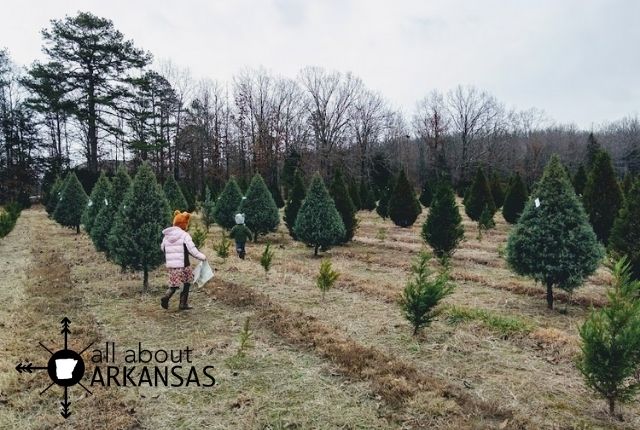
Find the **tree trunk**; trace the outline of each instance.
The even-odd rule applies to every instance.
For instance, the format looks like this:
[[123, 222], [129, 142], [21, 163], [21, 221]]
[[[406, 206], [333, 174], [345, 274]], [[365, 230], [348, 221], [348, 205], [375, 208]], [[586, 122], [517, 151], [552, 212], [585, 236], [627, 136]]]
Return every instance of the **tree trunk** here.
[[314, 252], [314, 256], [317, 256], [318, 254], [319, 245], [315, 245]]
[[609, 411], [610, 415], [614, 415], [615, 409], [615, 397], [614, 399], [613, 397], [608, 399], [609, 409]]
[[144, 268], [143, 277], [143, 293], [146, 293], [148, 290], [148, 268], [146, 267]]
[[95, 91], [93, 82], [89, 82], [88, 99], [88, 132], [87, 134], [89, 150], [88, 159], [88, 165], [89, 171], [95, 173], [98, 171], [97, 138], [97, 120], [95, 95]]
[[551, 283], [547, 283], [547, 289], [546, 296], [548, 309], [552, 310], [553, 308], [553, 300], [554, 302], [553, 295], [553, 284]]

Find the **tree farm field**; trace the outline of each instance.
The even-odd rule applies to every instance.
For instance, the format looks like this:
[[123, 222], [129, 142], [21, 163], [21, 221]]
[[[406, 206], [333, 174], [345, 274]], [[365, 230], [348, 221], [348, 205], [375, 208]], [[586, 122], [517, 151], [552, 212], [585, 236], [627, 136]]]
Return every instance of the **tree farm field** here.
[[[606, 303], [605, 289], [611, 281], [610, 270], [601, 266], [571, 298], [557, 291], [555, 311], [546, 308], [544, 287], [510, 272], [503, 257], [510, 227], [498, 213], [495, 228], [477, 238], [477, 224], [467, 218], [458, 199], [466, 236], [451, 260], [451, 275], [456, 290], [441, 303], [443, 312], [415, 338], [396, 301], [410, 276], [410, 264], [424, 246], [419, 232], [429, 210], [425, 208], [412, 228], [401, 228], [369, 211], [358, 211], [359, 224], [353, 242], [321, 252], [341, 275], [324, 299], [314, 283], [322, 259], [313, 255], [313, 249], [291, 239], [282, 222], [277, 232], [260, 237], [258, 243], [248, 242], [246, 259], [218, 257], [212, 247], [220, 240], [222, 229], [212, 225], [202, 248], [215, 270], [215, 278], [192, 295], [193, 310], [179, 313], [175, 302], [165, 312], [158, 302], [167, 285], [164, 268], [150, 272], [148, 294], [141, 293], [141, 274], [124, 272], [96, 251], [86, 233], [78, 234], [51, 221], [41, 206], [24, 210], [12, 232], [0, 241], [0, 278], [2, 361], [0, 376], [0, 428], [32, 429], [73, 428], [171, 429], [176, 428], [262, 429], [357, 428], [511, 429], [632, 429], [640, 427], [640, 407], [635, 403], [622, 406], [623, 421], [609, 416], [605, 402], [587, 389], [574, 361], [579, 350], [578, 329], [592, 307]], [[163, 349], [193, 347], [195, 364], [215, 366], [216, 387], [210, 388], [151, 389], [143, 387], [93, 388], [93, 396], [84, 394], [74, 397], [76, 413], [63, 422], [53, 404], [58, 396], [51, 391], [39, 396], [48, 383], [42, 378], [20, 376], [13, 368], [19, 360], [45, 361], [48, 352], [37, 348], [38, 341], [51, 345], [59, 339], [55, 327], [63, 311], [74, 321], [71, 347], [78, 350], [90, 342], [114, 341], [122, 349], [142, 344]], [[260, 257], [268, 241], [275, 254], [268, 274], [260, 266]], [[240, 336], [248, 317], [250, 330], [249, 344], [238, 354]], [[91, 374], [90, 352], [82, 354]], [[196, 212], [191, 228], [201, 224]]]

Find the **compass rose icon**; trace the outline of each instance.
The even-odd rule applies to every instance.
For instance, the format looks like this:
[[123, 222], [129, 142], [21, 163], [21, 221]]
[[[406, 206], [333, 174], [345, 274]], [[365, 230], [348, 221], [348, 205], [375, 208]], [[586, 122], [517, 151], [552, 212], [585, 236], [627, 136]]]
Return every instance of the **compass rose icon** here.
[[85, 372], [85, 365], [81, 355], [85, 351], [94, 343], [92, 343], [78, 353], [68, 348], [68, 335], [72, 332], [68, 329], [71, 322], [66, 316], [61, 322], [62, 328], [60, 333], [64, 335], [64, 348], [54, 352], [40, 342], [39, 345], [51, 354], [47, 366], [34, 366], [30, 361], [24, 364], [20, 361], [15, 368], [19, 373], [31, 373], [38, 370], [47, 370], [48, 375], [52, 382], [39, 394], [42, 395], [54, 385], [60, 386], [64, 388], [64, 398], [60, 403], [62, 407], [60, 414], [66, 419], [72, 414], [69, 408], [71, 403], [68, 397], [68, 388], [78, 384], [91, 395], [93, 395], [81, 382]]

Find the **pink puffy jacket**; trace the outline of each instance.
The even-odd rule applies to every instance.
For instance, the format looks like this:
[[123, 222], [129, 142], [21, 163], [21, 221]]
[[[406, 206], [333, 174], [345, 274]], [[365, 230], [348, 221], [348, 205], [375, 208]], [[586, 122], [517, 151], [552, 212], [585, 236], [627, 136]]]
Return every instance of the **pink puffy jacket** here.
[[179, 227], [172, 226], [163, 230], [164, 237], [161, 245], [161, 249], [165, 254], [167, 268], [181, 268], [186, 266], [185, 262], [188, 262], [188, 255], [185, 255], [185, 248], [189, 254], [200, 260], [205, 260], [206, 256], [197, 249], [190, 235]]

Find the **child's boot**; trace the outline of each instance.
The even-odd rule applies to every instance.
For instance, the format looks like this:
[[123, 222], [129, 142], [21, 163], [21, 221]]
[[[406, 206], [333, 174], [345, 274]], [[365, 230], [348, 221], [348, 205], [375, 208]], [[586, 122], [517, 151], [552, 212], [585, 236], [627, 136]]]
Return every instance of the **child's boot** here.
[[167, 309], [168, 309], [168, 306], [170, 298], [171, 298], [178, 288], [176, 287], [170, 287], [166, 292], [164, 296], [161, 299], [161, 304], [162, 308]]
[[185, 283], [182, 291], [180, 294], [180, 300], [179, 309], [182, 310], [187, 310], [192, 309], [192, 307], [188, 305], [188, 298], [190, 286], [190, 283]]

